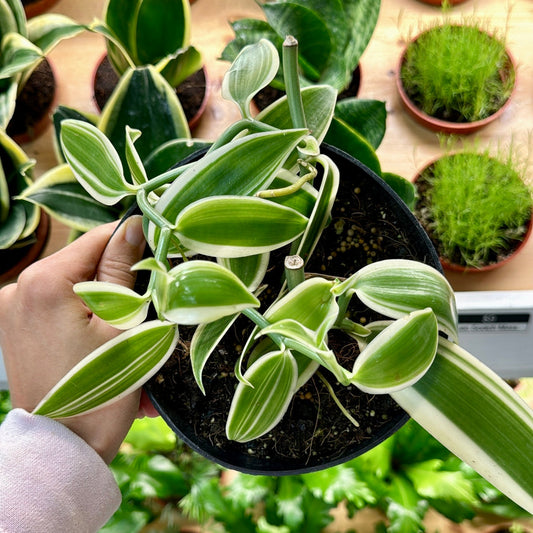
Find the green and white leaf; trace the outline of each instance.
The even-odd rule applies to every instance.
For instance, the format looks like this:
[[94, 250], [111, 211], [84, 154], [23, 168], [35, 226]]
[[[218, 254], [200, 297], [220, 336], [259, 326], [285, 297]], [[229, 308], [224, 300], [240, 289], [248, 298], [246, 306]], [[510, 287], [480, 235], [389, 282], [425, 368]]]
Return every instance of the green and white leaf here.
[[226, 426], [226, 432], [228, 439], [240, 442], [247, 442], [263, 435], [276, 426], [286, 412], [296, 388], [298, 373], [297, 364], [290, 351], [277, 351], [266, 355], [257, 360], [245, 373], [244, 378], [251, 385], [246, 385], [240, 382], [233, 398], [230, 409]]
[[533, 479], [530, 474], [533, 469], [533, 412], [523, 400], [497, 375], [465, 350], [443, 338], [439, 338], [439, 345], [435, 361], [426, 374], [413, 386], [392, 394], [393, 398], [422, 426], [452, 452], [467, 463], [503, 493], [530, 513], [533, 513]]
[[201, 391], [205, 394], [205, 390], [202, 379], [203, 368], [213, 351], [225, 334], [240, 315], [236, 314], [223, 317], [213, 322], [205, 324], [200, 324], [196, 329], [192, 338], [190, 348], [190, 358], [194, 377]]
[[270, 253], [266, 253], [234, 258], [227, 258], [217, 257], [217, 262], [237, 275], [246, 286], [250, 292], [254, 292], [259, 286], [264, 278], [269, 265]]
[[291, 242], [304, 232], [308, 219], [294, 210], [257, 197], [235, 196], [227, 195], [207, 198], [196, 202], [184, 209], [177, 218], [174, 232], [182, 244], [189, 249], [209, 256], [232, 258], [266, 253]]
[[365, 392], [372, 394], [390, 393], [408, 387], [420, 379], [429, 368], [434, 360], [437, 348], [438, 338], [438, 332], [437, 321], [431, 309], [419, 310], [397, 320], [375, 337], [361, 353], [356, 360], [353, 368], [351, 382]]
[[244, 47], [233, 62], [224, 76], [221, 89], [223, 98], [232, 101], [239, 107], [242, 117], [251, 118], [250, 103], [255, 94], [268, 85], [275, 76], [279, 68], [279, 55], [274, 45], [269, 40], [261, 39], [258, 43]]
[[81, 361], [58, 382], [36, 407], [33, 413], [54, 418], [65, 418], [93, 411], [116, 401], [137, 389], [158, 371], [173, 352], [178, 340], [178, 329], [174, 324], [157, 321], [147, 322], [136, 328], [122, 333], [95, 350]]
[[30, 18], [27, 24], [29, 40], [41, 50], [43, 55], [47, 55], [59, 42], [65, 39], [73, 37], [85, 30], [85, 26], [64, 15], [52, 13], [47, 13], [42, 15]]
[[183, 263], [170, 270], [167, 275], [163, 274], [157, 276], [156, 288], [158, 311], [168, 320], [177, 324], [192, 325], [211, 322], [226, 316], [235, 314], [247, 308], [259, 306], [259, 301], [246, 287], [237, 276], [222, 266], [212, 262], [200, 260], [192, 260]]
[[137, 139], [141, 136], [142, 132], [136, 129], [133, 129], [126, 125], [126, 158], [133, 181], [139, 186], [148, 181], [146, 173], [143, 164], [134, 144]]
[[365, 266], [345, 281], [336, 286], [333, 290], [336, 295], [355, 292], [360, 300], [372, 309], [392, 318], [398, 318], [413, 311], [430, 307], [437, 317], [440, 329], [455, 340], [457, 339], [457, 312], [453, 290], [445, 277], [432, 267], [416, 261], [400, 259], [390, 259], [381, 261]]
[[136, 189], [125, 180], [122, 163], [119, 156], [111, 141], [97, 128], [92, 124], [74, 119], [67, 119], [62, 122], [60, 140], [63, 153], [74, 174], [82, 186], [97, 200], [105, 205], [113, 205], [126, 196], [135, 194]]
[[120, 206], [107, 206], [103, 205], [90, 195], [78, 182], [68, 164], [63, 164], [50, 169], [23, 191], [20, 197], [42, 208], [60, 222], [78, 231], [85, 232], [96, 226], [117, 220], [121, 214]]
[[94, 281], [81, 282], [74, 285], [74, 292], [81, 297], [90, 310], [99, 317], [115, 327], [119, 329], [129, 329], [138, 325], [143, 322], [146, 318], [150, 301], [148, 295], [140, 295], [131, 289], [113, 283]]
[[37, 64], [43, 56], [42, 51], [30, 41], [18, 33], [9, 33], [2, 38], [1, 45], [1, 51], [2, 61], [0, 67], [0, 79], [4, 80], [19, 74]]

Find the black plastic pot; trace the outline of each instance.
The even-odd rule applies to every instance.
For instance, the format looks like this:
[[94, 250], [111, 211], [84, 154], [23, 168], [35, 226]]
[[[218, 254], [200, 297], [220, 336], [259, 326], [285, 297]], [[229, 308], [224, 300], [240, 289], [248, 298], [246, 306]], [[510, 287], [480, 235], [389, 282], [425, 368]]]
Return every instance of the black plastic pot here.
[[[250, 443], [241, 444], [226, 440], [222, 445], [214, 443], [214, 439], [200, 437], [195, 433], [196, 419], [186, 421], [182, 415], [196, 409], [198, 416], [205, 414], [209, 407], [202, 403], [204, 397], [200, 393], [197, 400], [190, 397], [197, 393], [181, 391], [183, 384], [176, 377], [168, 375], [178, 363], [169, 361], [162, 369], [145, 387], [153, 404], [167, 423], [191, 448], [207, 458], [225, 467], [247, 473], [269, 475], [287, 475], [316, 471], [345, 462], [364, 453], [383, 441], [400, 428], [410, 418], [387, 395], [375, 396], [363, 395], [375, 408], [375, 419], [380, 417], [379, 404], [394, 404], [394, 415], [380, 421], [378, 427], [341, 453], [319, 458], [323, 445], [318, 437], [314, 443], [316, 450], [306, 452], [305, 457], [290, 457], [272, 454], [266, 459], [258, 457]], [[309, 267], [314, 268], [327, 274], [342, 277], [349, 275], [360, 268], [349, 262], [335, 260], [330, 252], [341, 225], [348, 221], [357, 227], [359, 223], [357, 217], [365, 212], [370, 204], [379, 214], [375, 220], [369, 221], [367, 229], [363, 230], [368, 237], [368, 242], [375, 242], [364, 252], [360, 252], [354, 243], [354, 252], [367, 254], [367, 258], [385, 259], [379, 255], [381, 245], [377, 244], [378, 254], [372, 249], [389, 227], [395, 227], [387, 240], [401, 242], [394, 258], [415, 259], [431, 265], [441, 271], [439, 259], [427, 235], [408, 208], [382, 179], [358, 161], [334, 147], [322, 144], [322, 152], [334, 159], [339, 168], [341, 177], [341, 187], [332, 213], [333, 221], [323, 234]], [[162, 383], [169, 381], [182, 396], [183, 400], [167, 397]], [[278, 438], [299, 440], [299, 432], [296, 427], [291, 434], [284, 433]], [[354, 305], [354, 317], [362, 316], [369, 311]], [[217, 408], [211, 413], [212, 421], [224, 416]], [[236, 386], [236, 377], [231, 377], [227, 387]], [[325, 416], [322, 411], [321, 416], [328, 424], [330, 411]], [[346, 210], [346, 204], [351, 205], [353, 217]], [[224, 441], [225, 437], [218, 434], [217, 442]], [[288, 411], [284, 418], [291, 416], [294, 409]], [[339, 433], [346, 430], [338, 427]], [[190, 402], [193, 407], [184, 406]], [[351, 424], [346, 420], [347, 428]]]

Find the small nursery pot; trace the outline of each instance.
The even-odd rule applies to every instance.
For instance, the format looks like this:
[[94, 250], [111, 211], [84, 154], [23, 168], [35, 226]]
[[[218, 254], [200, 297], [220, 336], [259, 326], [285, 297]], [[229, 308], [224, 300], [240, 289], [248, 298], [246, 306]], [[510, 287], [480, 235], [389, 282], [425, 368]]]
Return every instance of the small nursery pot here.
[[[233, 372], [238, 355], [238, 345], [242, 346], [248, 325], [238, 321], [230, 332], [234, 335], [230, 340], [226, 336], [213, 353], [202, 372], [207, 395], [202, 394], [193, 378], [187, 350], [192, 331], [180, 327], [180, 344], [168, 362], [145, 386], [152, 402], [168, 425], [194, 450], [224, 467], [251, 474], [284, 475], [315, 471], [339, 464], [366, 452], [390, 436], [407, 421], [408, 415], [387, 395], [368, 395], [353, 387], [343, 387], [323, 370], [341, 403], [348, 409], [359, 423], [359, 428], [352, 425], [341, 412], [322, 381], [316, 375], [297, 393], [281, 422], [267, 434], [253, 441], [242, 443], [227, 440], [225, 433], [225, 425], [231, 399], [237, 382]], [[341, 178], [340, 188], [332, 213], [332, 221], [323, 233], [307, 269], [311, 272], [343, 278], [370, 262], [388, 258], [410, 258], [425, 262], [440, 270], [439, 259], [428, 237], [414, 216], [384, 181], [359, 162], [338, 149], [322, 144], [322, 153], [330, 156], [339, 167]], [[357, 355], [353, 339], [332, 332], [329, 342], [339, 358], [349, 366]], [[363, 323], [380, 319], [354, 298], [350, 305], [351, 319]], [[268, 276], [267, 282], [280, 282], [282, 268], [276, 271], [287, 251], [283, 249]], [[277, 294], [280, 285], [272, 288], [272, 299]]]
[[[408, 47], [415, 42], [420, 36], [420, 34], [408, 43], [401, 54], [397, 69], [395, 78], [397, 90], [402, 104], [407, 113], [419, 124], [432, 131], [445, 134], [464, 135], [473, 133], [485, 127], [495, 121], [504, 113], [511, 101], [516, 85], [516, 79], [511, 95], [499, 109], [489, 116], [483, 119], [470, 122], [455, 122], [441, 119], [431, 116], [423, 111], [411, 100], [406, 91], [403, 84], [401, 74], [402, 67], [404, 63]], [[509, 59], [510, 70], [514, 71], [516, 77], [516, 64], [513, 57], [510, 52], [506, 50], [507, 56]], [[433, 2], [427, 1], [431, 4], [440, 5], [440, 1]], [[502, 77], [506, 74], [502, 72]]]
[[50, 216], [41, 209], [40, 221], [35, 233], [35, 237], [34, 242], [26, 246], [18, 248], [13, 248], [5, 250], [0, 250], [0, 287], [15, 280], [22, 271], [40, 257], [47, 243], [49, 234], [50, 222]]
[[15, 112], [7, 127], [7, 132], [17, 143], [22, 144], [30, 142], [38, 138], [51, 124], [51, 111], [54, 107], [57, 99], [56, 78], [53, 66], [45, 57], [32, 73], [17, 98]]
[[[484, 273], [492, 271], [506, 265], [521, 252], [526, 245], [533, 231], [533, 210], [527, 224], [527, 229], [521, 241], [509, 254], [497, 261], [489, 264], [477, 267], [463, 265], [452, 261], [448, 258], [441, 255], [438, 257], [444, 271], [463, 273]], [[420, 177], [424, 171], [430, 168], [437, 161], [436, 159], [425, 165], [423, 169], [419, 172], [417, 174], [413, 180], [413, 182], [417, 188]], [[435, 243], [435, 246], [438, 250], [438, 244]]]
[[[207, 105], [209, 94], [209, 85], [206, 67], [204, 67], [185, 80], [176, 88], [176, 92], [179, 98], [191, 130], [197, 125], [203, 114]], [[93, 99], [100, 112], [111, 95], [119, 80], [119, 78], [108, 59], [105, 53], [102, 58], [98, 63], [93, 74]]]
[[51, 9], [59, 0], [23, 0], [24, 9], [27, 19], [41, 14]]

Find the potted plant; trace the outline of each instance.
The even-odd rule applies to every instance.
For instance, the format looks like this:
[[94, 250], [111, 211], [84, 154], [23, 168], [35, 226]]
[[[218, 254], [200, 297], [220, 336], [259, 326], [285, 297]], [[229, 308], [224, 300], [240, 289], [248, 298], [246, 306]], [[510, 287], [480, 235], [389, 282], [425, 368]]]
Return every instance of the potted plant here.
[[446, 133], [467, 134], [478, 130], [499, 117], [509, 103], [515, 84], [516, 70], [512, 57], [506, 48], [505, 37], [502, 32], [489, 33], [475, 17], [465, 18], [459, 23], [448, 17], [441, 22], [433, 23], [408, 43], [401, 56], [397, 71], [396, 82], [401, 101], [408, 113], [419, 123], [432, 130]]
[[202, 58], [200, 52], [190, 44], [190, 6], [188, 0], [175, 0], [165, 3], [139, 0], [125, 3], [118, 0], [109, 0], [106, 6], [103, 21], [96, 21], [88, 28], [105, 36], [107, 53], [96, 69], [94, 91], [96, 104], [102, 109], [109, 98], [120, 77], [130, 68], [153, 65], [177, 92], [182, 102], [189, 104], [185, 109], [191, 128], [196, 125], [205, 107], [207, 100], [207, 82], [205, 69], [202, 68]]
[[[81, 283], [74, 288], [95, 314], [126, 331], [88, 356], [57, 384], [35, 409], [35, 413], [52, 417], [68, 417], [93, 409], [148, 381], [173, 355], [178, 342], [189, 345], [189, 361], [199, 389], [207, 390], [207, 366], [220, 352], [217, 346], [240, 317], [252, 326], [240, 351], [232, 339], [223, 351], [234, 371], [230, 412], [211, 411], [212, 423], [223, 416], [227, 441], [239, 446], [243, 456], [253, 459], [253, 442], [275, 430], [304, 384], [318, 374], [351, 426], [358, 427], [360, 417], [376, 418], [376, 412], [351, 412], [342, 404], [342, 391], [362, 390], [372, 397], [390, 395], [403, 408], [524, 508], [533, 510], [529, 451], [519, 446], [533, 434], [533, 415], [510, 388], [457, 344], [457, 319], [452, 290], [443, 276], [432, 266], [406, 258], [372, 262], [372, 252], [379, 248], [379, 232], [371, 247], [373, 231], [369, 228], [366, 242], [353, 242], [368, 252], [368, 265], [354, 265], [340, 248], [321, 258], [316, 255], [324, 229], [354, 238], [356, 231], [343, 220], [328, 226], [339, 182], [350, 182], [343, 164], [320, 152], [319, 143], [334, 110], [335, 94], [328, 85], [290, 91], [269, 114], [253, 118], [248, 105], [253, 94], [269, 83], [279, 68], [275, 46], [264, 40], [243, 50], [224, 78], [223, 90], [240, 108], [245, 118], [228, 128], [204, 155], [148, 181], [134, 149], [137, 134], [128, 129], [126, 148], [133, 181], [126, 181], [118, 154], [100, 130], [82, 121], [65, 121], [60, 137], [65, 155], [79, 181], [100, 199], [112, 204], [129, 195], [135, 197], [145, 219], [145, 233], [153, 254], [134, 268], [150, 272], [146, 287], [139, 292], [100, 282]], [[289, 244], [312, 275], [306, 279], [298, 261], [287, 264], [286, 281], [280, 291], [273, 282], [266, 289], [263, 284], [271, 279], [267, 255]], [[320, 268], [333, 254], [355, 272], [342, 280]], [[341, 365], [342, 346], [361, 347], [357, 360]], [[160, 399], [156, 390], [164, 375], [152, 381], [149, 389], [157, 406]], [[298, 442], [298, 426], [280, 437], [288, 442]], [[284, 48], [286, 62], [296, 52], [293, 39]], [[337, 438], [329, 417], [336, 413], [332, 410], [325, 413], [331, 438]], [[259, 312], [261, 294], [274, 303]], [[329, 345], [340, 334], [340, 349], [336, 354]], [[319, 449], [328, 442], [327, 433], [317, 436]], [[229, 371], [221, 366], [215, 378], [225, 379]], [[275, 457], [265, 459], [264, 470], [276, 463]], [[182, 259], [172, 267], [168, 258], [175, 255]], [[356, 321], [360, 309], [370, 321]], [[327, 465], [347, 459], [337, 454]], [[154, 305], [155, 315], [147, 317], [150, 304]], [[403, 413], [391, 431], [405, 421]], [[372, 320], [387, 314], [392, 320]], [[305, 463], [314, 455], [302, 453]], [[297, 80], [295, 69], [286, 73]], [[202, 410], [189, 406], [199, 417]], [[432, 255], [428, 245], [425, 260]], [[360, 452], [370, 447], [363, 442]]]
[[496, 268], [504, 264], [518, 253], [531, 234], [531, 219], [533, 200], [531, 188], [524, 182], [527, 165], [513, 145], [507, 149], [500, 146], [493, 156], [489, 147], [482, 150], [472, 146], [459, 151], [450, 151], [425, 167], [415, 179], [418, 195], [415, 212], [435, 244], [444, 268], [461, 271], [482, 272]]
[[49, 225], [48, 216], [41, 212], [40, 208], [20, 198], [25, 189], [32, 184], [32, 168], [35, 164], [13, 140], [0, 128], [0, 277], [0, 285], [14, 280], [19, 273], [39, 256], [46, 243]]
[[82, 120], [99, 128], [111, 141], [119, 154], [123, 165], [127, 170], [125, 125], [141, 130], [149, 130], [153, 134], [141, 137], [135, 146], [149, 177], [153, 177], [165, 171], [176, 162], [210, 143], [197, 139], [192, 139], [186, 118], [177, 95], [158, 71], [152, 65], [128, 70], [121, 78], [112, 98], [107, 102], [100, 115], [79, 112], [75, 109], [59, 105], [54, 114], [55, 142], [56, 153], [59, 164], [45, 173], [22, 193], [22, 198], [40, 207], [50, 215], [76, 232], [85, 232], [97, 225], [117, 219], [124, 215], [132, 204], [128, 197], [113, 206], [89, 195], [76, 179], [70, 167], [66, 164], [59, 140], [63, 121], [69, 119]]
[[55, 93], [55, 80], [49, 62], [44, 58], [60, 40], [73, 36], [82, 31], [83, 27], [65, 16], [56, 14], [44, 14], [27, 21], [21, 0], [2, 0], [0, 4], [2, 11], [0, 30], [1, 43], [0, 48], [0, 98], [2, 103], [0, 107], [0, 127], [7, 130], [8, 134], [19, 142], [25, 142], [37, 137], [49, 121], [48, 114], [53, 102]]

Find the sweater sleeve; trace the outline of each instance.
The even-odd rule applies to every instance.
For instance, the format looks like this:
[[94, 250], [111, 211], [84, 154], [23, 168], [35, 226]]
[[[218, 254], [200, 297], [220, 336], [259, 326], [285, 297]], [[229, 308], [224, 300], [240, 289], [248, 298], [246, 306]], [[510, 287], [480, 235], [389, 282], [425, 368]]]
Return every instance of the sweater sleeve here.
[[42, 416], [32, 415], [21, 409], [13, 409], [0, 426], [0, 533], [86, 533], [98, 531], [109, 519], [120, 504], [121, 495], [111, 472], [99, 455], [83, 440], [60, 423]]

